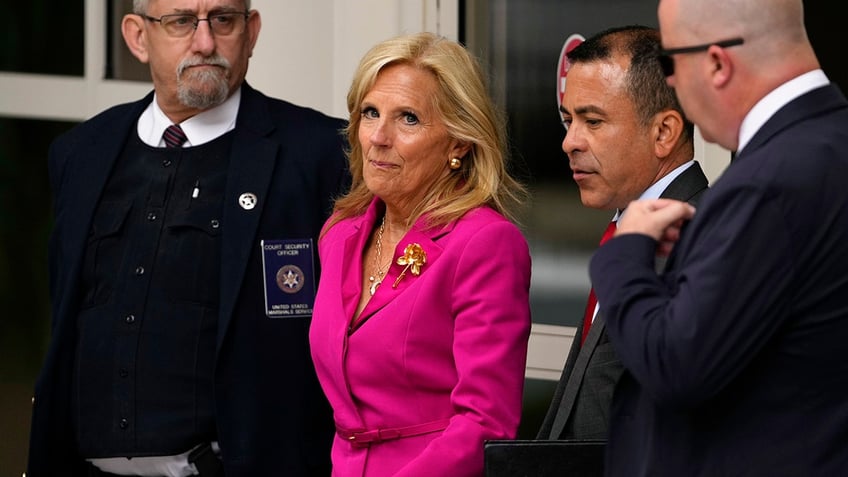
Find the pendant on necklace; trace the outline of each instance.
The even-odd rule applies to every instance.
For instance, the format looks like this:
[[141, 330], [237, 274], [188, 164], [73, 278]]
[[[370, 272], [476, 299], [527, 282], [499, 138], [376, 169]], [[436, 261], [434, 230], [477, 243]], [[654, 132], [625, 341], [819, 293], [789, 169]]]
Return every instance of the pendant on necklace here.
[[377, 279], [376, 280], [374, 276], [369, 276], [369, 280], [371, 284], [369, 288], [370, 294], [372, 296], [376, 293], [376, 288], [380, 285], [382, 281], [381, 279]]

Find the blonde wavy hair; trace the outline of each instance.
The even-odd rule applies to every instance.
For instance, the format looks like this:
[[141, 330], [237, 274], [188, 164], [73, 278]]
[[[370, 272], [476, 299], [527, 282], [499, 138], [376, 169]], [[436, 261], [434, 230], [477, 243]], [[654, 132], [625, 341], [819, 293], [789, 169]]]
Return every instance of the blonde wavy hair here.
[[437, 79], [437, 91], [432, 99], [435, 109], [452, 137], [471, 146], [460, 168], [430, 186], [428, 194], [407, 220], [407, 226], [411, 226], [421, 215], [427, 215], [427, 226], [434, 227], [444, 225], [459, 218], [468, 211], [486, 204], [517, 224], [517, 211], [526, 197], [526, 188], [508, 173], [506, 129], [503, 114], [497, 110], [487, 90], [481, 67], [475, 58], [460, 44], [432, 33], [424, 32], [395, 37], [377, 44], [366, 53], [356, 70], [347, 98], [350, 119], [346, 131], [349, 142], [348, 158], [352, 177], [351, 191], [336, 201], [333, 216], [325, 230], [342, 219], [363, 214], [374, 197], [365, 184], [363, 177], [364, 154], [357, 135], [362, 117], [361, 104], [382, 70], [391, 65], [409, 65], [429, 72]]

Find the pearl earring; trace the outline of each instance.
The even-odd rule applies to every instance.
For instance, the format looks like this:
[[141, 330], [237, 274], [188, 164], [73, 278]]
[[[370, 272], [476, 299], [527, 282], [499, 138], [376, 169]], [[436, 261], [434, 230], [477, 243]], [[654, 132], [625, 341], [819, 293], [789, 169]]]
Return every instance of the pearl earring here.
[[459, 169], [461, 167], [462, 163], [460, 159], [456, 157], [450, 159], [449, 164], [450, 169], [455, 170]]

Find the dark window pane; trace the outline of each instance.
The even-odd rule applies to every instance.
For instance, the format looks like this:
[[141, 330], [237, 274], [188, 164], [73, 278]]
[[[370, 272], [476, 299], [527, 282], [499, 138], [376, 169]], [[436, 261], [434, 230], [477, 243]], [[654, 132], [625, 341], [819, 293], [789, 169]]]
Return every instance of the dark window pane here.
[[58, 134], [72, 127], [74, 123], [10, 118], [0, 118], [0, 308], [3, 316], [0, 322], [0, 424], [5, 441], [0, 452], [0, 468], [20, 476], [25, 467], [26, 447], [28, 441], [32, 391], [38, 370], [45, 356], [49, 334], [49, 314], [47, 248], [48, 237], [52, 222], [50, 209], [51, 200], [46, 169], [48, 144]]
[[14, 7], [4, 10], [4, 24], [0, 31], [0, 71], [76, 76], [83, 76], [84, 69], [84, 0], [30, 0], [16, 3]]
[[505, 64], [507, 107], [512, 134], [511, 138], [539, 180], [553, 182], [564, 187], [576, 187], [572, 180], [566, 157], [561, 148], [564, 132], [558, 110], [556, 95], [557, 64], [563, 44], [570, 34], [578, 33], [587, 37], [607, 27], [638, 23], [656, 27], [656, 3], [631, 0], [591, 2], [580, 0], [508, 0], [504, 13], [505, 32], [496, 27], [493, 32], [494, 38], [506, 36], [506, 66]]
[[4, 443], [0, 448], [0, 468], [9, 475], [21, 475], [25, 468], [26, 448], [28, 442], [32, 391], [36, 376], [45, 355], [49, 334], [49, 314], [47, 248], [48, 237], [52, 222], [50, 209], [51, 200], [46, 169], [48, 145], [56, 135], [72, 127], [74, 123], [10, 118], [0, 117], [0, 308], [3, 314], [0, 323], [0, 424], [4, 437]]
[[507, 113], [510, 140], [513, 156], [528, 173], [526, 179], [533, 194], [530, 210], [524, 224], [534, 258], [534, 281], [531, 287], [531, 307], [534, 323], [568, 326], [577, 326], [582, 318], [590, 286], [586, 270], [588, 260], [614, 211], [585, 208], [580, 201], [578, 188], [572, 179], [567, 157], [561, 148], [565, 133], [558, 110], [557, 97], [558, 60], [564, 43], [571, 34], [587, 37], [607, 27], [637, 23], [656, 26], [656, 4], [640, 0], [605, 0], [590, 2], [583, 0], [464, 0], [465, 9], [463, 37], [474, 52], [482, 57], [490, 70], [493, 83], [493, 96], [501, 102]]
[[824, 71], [830, 80], [840, 86], [843, 92], [848, 92], [848, 66], [844, 60], [844, 42], [842, 38], [843, 19], [841, 15], [835, 15], [831, 3], [804, 1], [804, 15], [805, 25], [812, 44], [816, 51]]
[[34, 377], [46, 349], [49, 314], [47, 271], [47, 240], [52, 223], [51, 210], [51, 196], [47, 174], [47, 153], [50, 142], [59, 134], [71, 128], [75, 123], [11, 118], [0, 118], [0, 301], [3, 310], [3, 318], [0, 322], [0, 375], [4, 380], [27, 381]]

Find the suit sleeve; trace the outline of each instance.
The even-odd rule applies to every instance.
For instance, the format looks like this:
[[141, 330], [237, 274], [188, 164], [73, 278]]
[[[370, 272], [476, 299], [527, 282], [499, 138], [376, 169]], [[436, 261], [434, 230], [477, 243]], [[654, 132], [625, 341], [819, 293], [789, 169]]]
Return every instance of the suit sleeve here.
[[647, 236], [635, 234], [620, 235], [597, 250], [590, 263], [590, 275], [607, 321], [607, 332], [623, 364], [660, 404], [678, 408], [691, 408], [716, 395], [744, 369], [786, 321], [791, 274], [794, 267], [791, 233], [773, 196], [762, 190], [751, 187], [737, 187], [708, 198], [676, 247], [674, 260], [680, 266], [673, 266], [666, 276], [658, 276], [653, 269], [655, 242]]

